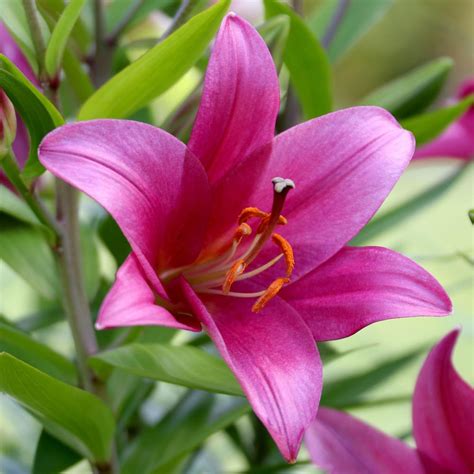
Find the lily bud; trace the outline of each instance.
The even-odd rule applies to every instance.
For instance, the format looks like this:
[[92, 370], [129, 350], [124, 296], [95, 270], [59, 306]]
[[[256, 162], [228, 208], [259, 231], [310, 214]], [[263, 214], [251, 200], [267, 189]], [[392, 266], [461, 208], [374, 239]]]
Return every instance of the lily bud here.
[[14, 107], [10, 100], [4, 91], [0, 88], [0, 156], [5, 154], [14, 141], [16, 134], [16, 116]]

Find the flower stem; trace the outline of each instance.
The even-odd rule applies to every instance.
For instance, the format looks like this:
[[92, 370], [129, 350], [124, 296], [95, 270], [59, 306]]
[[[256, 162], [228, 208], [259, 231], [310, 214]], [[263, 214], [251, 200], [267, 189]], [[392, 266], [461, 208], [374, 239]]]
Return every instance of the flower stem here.
[[94, 0], [94, 17], [95, 39], [95, 52], [92, 64], [92, 76], [93, 82], [96, 87], [100, 87], [107, 79], [109, 74], [113, 52], [106, 42], [105, 33], [105, 13], [104, 0]]
[[46, 46], [41, 29], [38, 13], [35, 3], [35, 0], [22, 0], [22, 2], [26, 17], [31, 34], [36, 54], [37, 62], [38, 60], [39, 76], [41, 81], [46, 80], [45, 63], [45, 56]]
[[120, 36], [124, 31], [145, 2], [145, 0], [135, 0], [135, 1], [126, 12], [122, 18], [115, 27], [111, 34], [107, 38], [107, 44], [111, 45], [115, 45], [117, 41]]

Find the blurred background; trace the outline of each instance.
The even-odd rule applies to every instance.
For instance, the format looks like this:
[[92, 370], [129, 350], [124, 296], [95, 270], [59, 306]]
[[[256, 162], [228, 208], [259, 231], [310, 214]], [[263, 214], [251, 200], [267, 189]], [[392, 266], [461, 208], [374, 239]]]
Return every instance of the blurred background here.
[[[399, 354], [422, 347], [426, 349], [457, 325], [463, 328], [454, 357], [454, 363], [461, 376], [474, 384], [474, 324], [473, 271], [474, 251], [472, 226], [467, 216], [467, 210], [474, 207], [474, 170], [472, 164], [448, 190], [407, 218], [375, 236], [367, 244], [386, 246], [401, 252], [423, 265], [443, 284], [454, 302], [454, 315], [447, 318], [423, 318], [387, 321], [370, 326], [352, 337], [332, 344], [340, 351], [358, 349], [325, 367], [325, 380], [361, 373]], [[382, 84], [432, 59], [447, 55], [454, 60], [455, 65], [437, 103], [455, 94], [458, 85], [466, 76], [474, 74], [474, 0], [352, 0], [356, 2], [386, 2], [390, 4], [384, 17], [371, 28], [334, 66], [333, 73], [336, 109], [355, 104], [364, 96]], [[409, 399], [426, 351], [409, 359], [401, 370], [392, 377], [379, 379], [365, 395], [371, 399], [401, 398], [399, 402], [368, 407], [354, 407], [352, 412], [388, 433], [410, 439], [411, 419], [411, 403]], [[3, 396], [0, 400], [0, 450], [3, 455], [17, 459], [26, 467], [31, 464], [40, 427], [36, 421]], [[461, 163], [457, 160], [432, 159], [411, 164], [382, 209], [382, 213], [395, 207], [457, 171]], [[0, 313], [13, 320], [34, 313], [42, 303], [35, 292], [1, 261], [0, 264], [0, 284], [1, 290]], [[216, 434], [207, 441], [208, 450], [189, 472], [237, 472], [246, 469], [246, 464], [223, 434]], [[193, 70], [175, 87], [155, 101], [152, 109], [158, 126], [199, 79], [199, 71]], [[72, 351], [72, 342], [65, 322], [59, 322], [45, 330], [37, 330], [35, 336], [46, 341], [59, 352], [70, 355]], [[146, 406], [146, 415], [157, 420], [183, 389], [163, 384]], [[263, 8], [259, 0], [235, 1], [233, 9], [257, 25], [263, 19]], [[132, 31], [129, 36], [138, 38], [156, 29], [158, 34], [166, 25], [167, 15], [163, 12], [155, 13]], [[317, 24], [323, 1], [307, 0], [299, 5], [308, 21]], [[115, 270], [113, 261], [103, 247], [99, 247], [102, 274], [111, 279]], [[172, 15], [175, 4], [171, 1], [157, 1], [168, 15]], [[1, 472], [15, 473], [17, 468], [4, 461]], [[84, 214], [96, 212], [92, 204], [83, 200]], [[122, 0], [110, 0], [110, 6], [120, 12]], [[302, 466], [291, 472], [314, 472], [314, 468]], [[70, 470], [79, 473], [88, 472], [84, 464]]]

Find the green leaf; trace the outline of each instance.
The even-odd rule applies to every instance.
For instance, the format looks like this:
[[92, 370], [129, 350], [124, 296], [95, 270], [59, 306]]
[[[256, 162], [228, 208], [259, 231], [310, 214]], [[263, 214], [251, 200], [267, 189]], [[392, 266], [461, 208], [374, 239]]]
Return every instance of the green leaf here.
[[430, 141], [435, 138], [445, 130], [450, 124], [463, 115], [474, 102], [474, 96], [472, 95], [454, 105], [423, 114], [410, 117], [401, 122], [402, 126], [413, 133], [416, 139], [417, 147]]
[[358, 235], [351, 240], [350, 245], [360, 245], [364, 244], [368, 241], [372, 240], [380, 234], [399, 224], [438, 199], [446, 193], [467, 171], [470, 165], [468, 164], [462, 166], [451, 175], [447, 177], [442, 181], [422, 192], [391, 210], [373, 219], [360, 231]]
[[150, 50], [107, 82], [87, 100], [79, 112], [79, 120], [85, 120], [97, 118], [121, 118], [129, 116], [171, 87], [185, 72], [189, 70], [204, 52], [208, 44], [217, 30], [224, 15], [230, 4], [230, 0], [222, 0], [215, 5], [195, 16], [175, 32]]
[[110, 366], [121, 369], [132, 374], [191, 388], [233, 395], [243, 395], [240, 386], [225, 363], [220, 359], [194, 347], [186, 346], [174, 346], [162, 344], [146, 344], [134, 343], [120, 348], [100, 353], [89, 359], [91, 365], [98, 373], [102, 373]]
[[341, 409], [352, 405], [359, 401], [361, 396], [378, 385], [385, 382], [401, 370], [425, 353], [428, 347], [422, 346], [404, 354], [381, 362], [369, 370], [351, 375], [346, 375], [336, 380], [327, 382], [324, 384], [321, 402], [322, 405]]
[[331, 78], [329, 61], [323, 48], [302, 19], [290, 7], [275, 0], [264, 0], [266, 18], [270, 18], [280, 15], [288, 15], [290, 19], [290, 29], [284, 53], [284, 62], [290, 73], [290, 79], [301, 104], [305, 119], [308, 119], [322, 115], [331, 111], [332, 107]]
[[45, 64], [46, 70], [49, 75], [54, 77], [58, 72], [61, 66], [62, 60], [66, 46], [75, 24], [79, 17], [86, 0], [71, 0], [62, 13], [55, 26], [46, 49], [45, 58]]
[[195, 449], [201, 444], [212, 434], [224, 428], [238, 419], [251, 409], [245, 400], [225, 397], [216, 397], [208, 393], [190, 392], [167, 414], [163, 420], [153, 427], [145, 431], [130, 447], [126, 453], [126, 457], [122, 466], [122, 474], [151, 473]]
[[47, 346], [35, 340], [27, 334], [0, 320], [0, 352], [7, 352], [52, 376], [70, 384], [75, 384], [77, 381], [76, 371], [74, 365], [70, 361], [60, 354], [54, 351]]
[[398, 119], [402, 119], [421, 112], [429, 106], [436, 98], [447, 78], [449, 73], [453, 66], [453, 62], [451, 58], [443, 57], [427, 63], [388, 83], [371, 93], [359, 102], [364, 105], [374, 105], [382, 107], [388, 110]]
[[38, 160], [37, 151], [38, 146], [44, 136], [53, 129], [63, 124], [64, 121], [61, 115], [51, 102], [36, 89], [10, 60], [4, 56], [0, 54], [0, 86], [7, 94], [25, 123], [28, 129], [30, 140], [30, 148], [29, 157], [22, 174], [24, 178], [28, 180], [39, 176], [45, 169]]
[[111, 443], [114, 433], [114, 420], [111, 411], [103, 402], [93, 395], [80, 389], [64, 383], [42, 372], [4, 352], [0, 357], [0, 390], [11, 396], [37, 417], [54, 436], [59, 436], [62, 441], [89, 459], [99, 462], [104, 462], [108, 460], [111, 454]]
[[468, 216], [472, 224], [474, 224], [474, 209], [470, 209], [468, 212]]
[[277, 71], [280, 71], [283, 61], [284, 52], [290, 30], [290, 19], [288, 15], [278, 15], [266, 21], [257, 28], [259, 33], [265, 41], [272, 55]]
[[45, 298], [50, 299], [54, 299], [59, 293], [59, 283], [57, 275], [55, 271], [55, 262], [49, 247], [43, 234], [39, 229], [28, 226], [18, 222], [10, 217], [4, 215], [0, 217], [0, 222], [2, 230], [0, 234], [0, 258], [30, 285], [34, 289]]
[[13, 192], [5, 186], [0, 186], [0, 212], [7, 214], [23, 222], [34, 225], [40, 225], [39, 221], [28, 205]]
[[66, 469], [80, 461], [82, 458], [78, 453], [67, 446], [44, 430], [42, 430], [36, 449], [33, 464], [32, 474], [56, 474], [63, 473]]
[[78, 101], [81, 103], [85, 102], [94, 92], [94, 88], [91, 80], [89, 76], [83, 68], [81, 63], [74, 54], [68, 49], [66, 49], [63, 60], [63, 66], [66, 78], [66, 85], [70, 87]]
[[[328, 54], [331, 62], [335, 62], [342, 58], [357, 41], [377, 22], [381, 19], [393, 4], [393, 0], [364, 0], [362, 1], [349, 1], [345, 9], [341, 20], [334, 35], [328, 45]], [[329, 26], [333, 20], [334, 16], [338, 11], [340, 0], [326, 0], [322, 6], [316, 10], [314, 16], [309, 20], [309, 24], [315, 34], [322, 40], [327, 33]]]
[[120, 266], [131, 251], [130, 246], [116, 222], [108, 215], [100, 222], [98, 231], [101, 239], [116, 260], [117, 266]]
[[83, 225], [80, 230], [82, 265], [86, 293], [89, 301], [93, 300], [100, 286], [100, 273], [99, 256], [98, 252], [96, 234], [95, 230], [90, 228], [90, 226]]
[[60, 321], [64, 320], [63, 309], [60, 307], [53, 307], [51, 308], [47, 308], [41, 309], [34, 313], [26, 316], [16, 321], [16, 326], [21, 330], [26, 332], [30, 332], [45, 328]]

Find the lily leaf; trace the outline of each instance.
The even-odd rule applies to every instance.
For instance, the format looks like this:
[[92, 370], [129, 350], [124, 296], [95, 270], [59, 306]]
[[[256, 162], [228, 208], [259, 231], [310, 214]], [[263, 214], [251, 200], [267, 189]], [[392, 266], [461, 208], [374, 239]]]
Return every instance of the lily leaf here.
[[309, 29], [301, 17], [294, 12], [290, 7], [275, 0], [264, 0], [266, 18], [270, 18], [280, 15], [287, 15], [290, 19], [290, 30], [286, 44], [283, 59], [290, 73], [290, 79], [301, 104], [305, 119], [309, 119], [331, 112], [332, 102], [330, 68], [329, 61], [324, 50], [317, 39]]
[[401, 124], [404, 128], [410, 131], [414, 134], [418, 146], [428, 142], [435, 138], [440, 134], [453, 122], [465, 113], [470, 106], [474, 103], [474, 96], [471, 95], [454, 105], [426, 113], [410, 117], [402, 121]]
[[0, 87], [6, 92], [16, 109], [27, 126], [30, 138], [30, 148], [29, 157], [22, 174], [27, 181], [40, 175], [44, 172], [44, 168], [38, 160], [37, 151], [38, 146], [44, 136], [53, 129], [63, 124], [64, 120], [59, 112], [50, 101], [38, 91], [9, 59], [0, 54]]
[[431, 61], [413, 70], [404, 75], [389, 82], [371, 93], [359, 102], [363, 105], [374, 105], [382, 107], [388, 110], [398, 119], [402, 119], [421, 112], [425, 109], [435, 100], [444, 84], [453, 65], [452, 59], [445, 57]]
[[41, 224], [36, 216], [32, 211], [28, 205], [13, 192], [5, 186], [0, 186], [0, 212], [7, 214], [25, 223], [35, 225], [41, 225]]
[[233, 395], [243, 395], [241, 388], [224, 361], [197, 348], [188, 346], [174, 346], [163, 344], [146, 344], [134, 343], [120, 348], [100, 353], [89, 359], [91, 367], [100, 374], [112, 367], [121, 369], [132, 374], [191, 388]]
[[[216, 397], [208, 393], [196, 392], [189, 392], [170, 411], [158, 424], [147, 430], [132, 444], [127, 452], [122, 468], [122, 474], [145, 474], [154, 473], [159, 469], [178, 459], [185, 454], [195, 449], [201, 444], [212, 434], [226, 427], [251, 410], [246, 400], [226, 397]], [[142, 453], [147, 453], [146, 457]]]
[[48, 374], [65, 382], [71, 384], [75, 384], [77, 380], [76, 370], [73, 363], [60, 354], [54, 351], [47, 346], [35, 340], [29, 335], [0, 320], [0, 352], [7, 352], [34, 366]]
[[326, 0], [320, 8], [316, 9], [314, 16], [309, 20], [309, 24], [313, 31], [322, 41], [326, 34], [335, 15], [342, 15], [341, 19], [333, 36], [328, 45], [328, 54], [330, 61], [334, 63], [341, 59], [374, 24], [381, 19], [393, 4], [393, 0], [375, 0], [349, 1], [342, 12], [338, 11], [341, 3], [339, 0]]
[[52, 32], [45, 54], [45, 65], [47, 73], [51, 76], [55, 76], [58, 72], [60, 68], [67, 43], [75, 24], [79, 17], [86, 0], [71, 0], [69, 4], [65, 7]]
[[231, 0], [221, 0], [220, 2], [192, 18], [175, 32], [154, 47], [107, 82], [88, 99], [79, 112], [79, 120], [87, 120], [97, 118], [122, 118], [127, 117], [147, 104], [171, 87], [184, 73], [190, 69], [204, 52], [217, 30], [225, 13], [229, 6]]
[[97, 462], [106, 462], [111, 454], [111, 443], [114, 432], [114, 419], [111, 411], [101, 400], [89, 393], [60, 381], [36, 369], [7, 353], [1, 353], [0, 358], [0, 390], [12, 397], [42, 422], [47, 430], [55, 436], [59, 436], [63, 442], [87, 458]]

